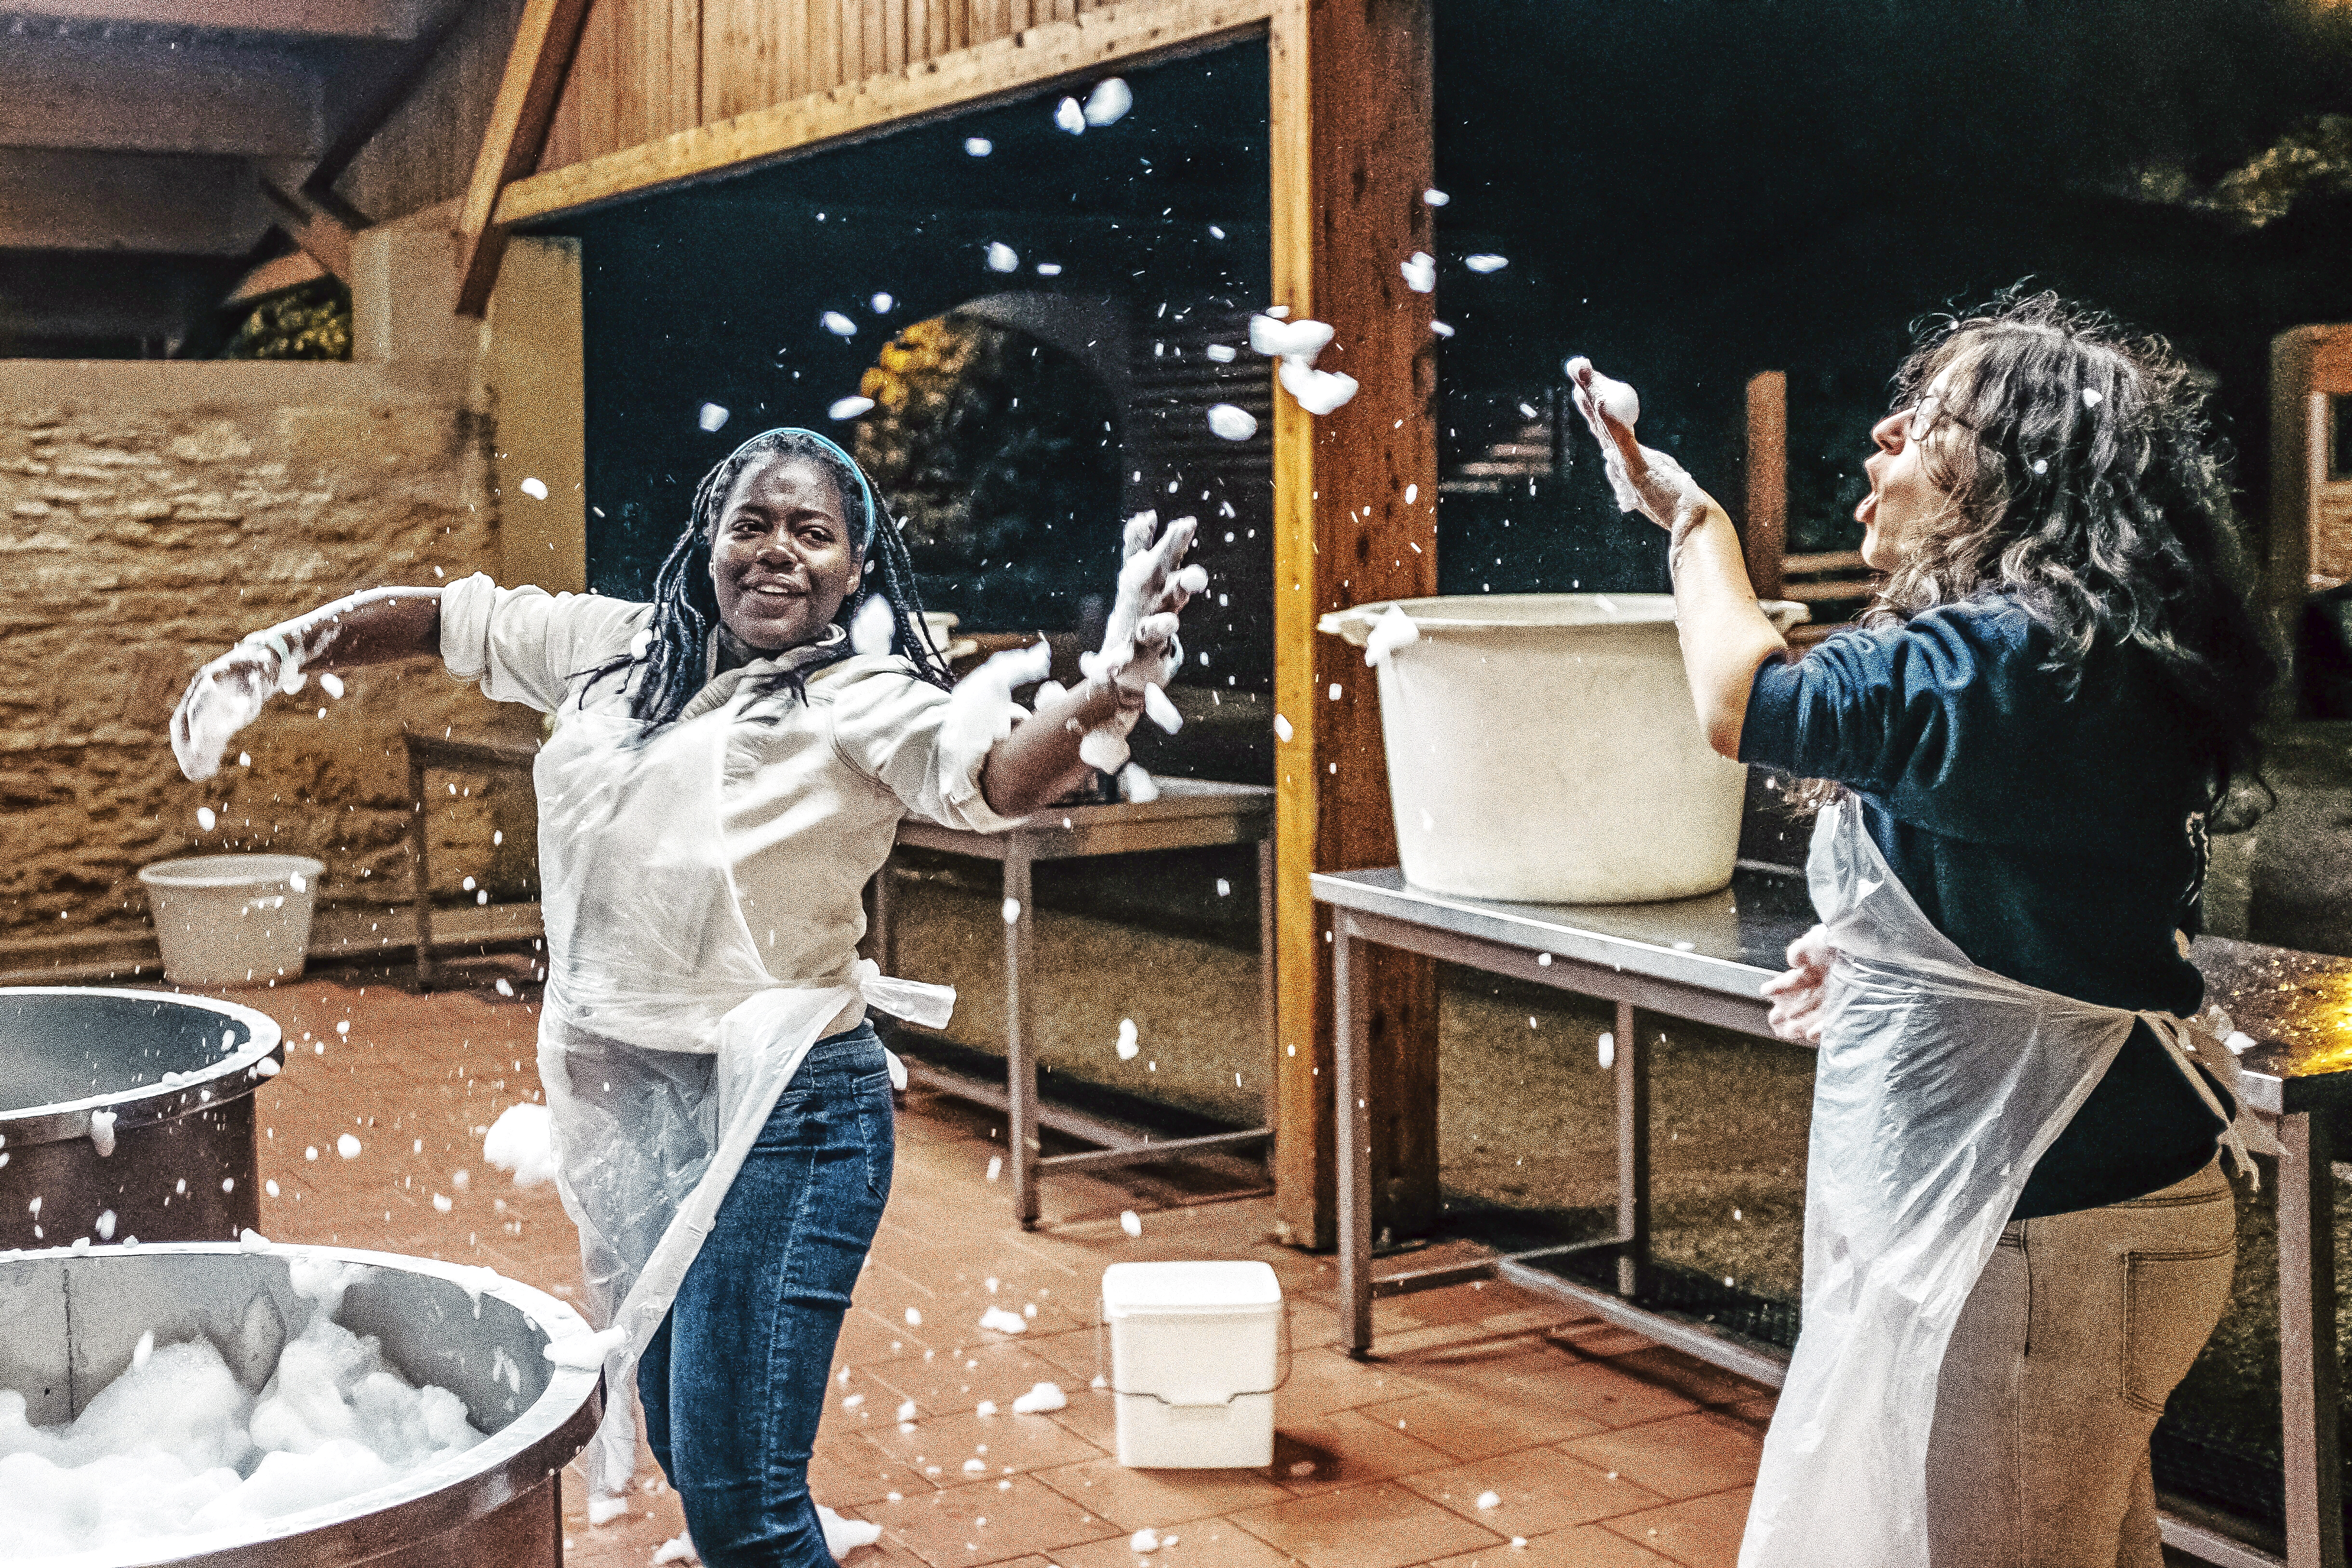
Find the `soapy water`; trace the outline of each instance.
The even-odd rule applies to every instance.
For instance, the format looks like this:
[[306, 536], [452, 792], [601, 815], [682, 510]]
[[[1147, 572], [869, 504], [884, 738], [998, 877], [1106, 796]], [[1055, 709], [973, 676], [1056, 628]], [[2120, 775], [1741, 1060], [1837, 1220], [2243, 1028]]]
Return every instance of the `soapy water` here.
[[271, 1521], [375, 1489], [483, 1442], [457, 1395], [443, 1387], [413, 1384], [383, 1361], [378, 1343], [333, 1321], [346, 1289], [372, 1272], [363, 1266], [297, 1258], [289, 1261], [291, 1284], [315, 1305], [301, 1332], [289, 1339], [274, 1302], [257, 1291], [231, 1335], [159, 1345], [144, 1335], [131, 1365], [92, 1398], [75, 1420], [55, 1427], [31, 1426], [22, 1393], [0, 1389], [0, 1561], [23, 1561], [186, 1536], [188, 1550], [216, 1548], [262, 1533]]

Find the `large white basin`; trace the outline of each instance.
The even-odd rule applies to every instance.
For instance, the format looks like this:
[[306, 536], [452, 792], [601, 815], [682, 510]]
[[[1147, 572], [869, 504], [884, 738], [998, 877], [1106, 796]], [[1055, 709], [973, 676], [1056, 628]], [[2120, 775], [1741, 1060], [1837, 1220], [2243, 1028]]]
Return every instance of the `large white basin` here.
[[[1711, 751], [1693, 708], [1669, 595], [1580, 594], [1456, 596], [1370, 603], [1322, 616], [1319, 627], [1360, 647], [1392, 604], [1411, 617], [1420, 636], [1380, 660], [1378, 683], [1402, 869], [1415, 885], [1454, 896], [1547, 903], [1633, 903], [1702, 896], [1727, 885], [1735, 867], [1745, 769]], [[1783, 629], [1807, 617], [1803, 605], [1773, 601], [1763, 607]]]

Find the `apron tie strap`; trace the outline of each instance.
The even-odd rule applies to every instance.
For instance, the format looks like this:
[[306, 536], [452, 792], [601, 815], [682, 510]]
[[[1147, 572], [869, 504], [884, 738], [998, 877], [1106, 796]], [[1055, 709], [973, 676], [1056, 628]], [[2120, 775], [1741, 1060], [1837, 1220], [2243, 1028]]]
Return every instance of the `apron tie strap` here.
[[[2147, 1023], [2207, 1108], [2225, 1123], [2218, 1142], [2229, 1152], [2235, 1173], [2250, 1176], [2253, 1190], [2259, 1190], [2259, 1169], [2254, 1165], [2240, 1125], [2241, 1107], [2225, 1107], [2206, 1074], [2199, 1069], [2194, 1058], [2201, 1056], [2192, 1037], [2196, 1024], [2163, 1011], [2148, 1010], [2137, 1015]], [[2225, 1053], [2228, 1047], [2216, 1040], [2216, 1045]]]

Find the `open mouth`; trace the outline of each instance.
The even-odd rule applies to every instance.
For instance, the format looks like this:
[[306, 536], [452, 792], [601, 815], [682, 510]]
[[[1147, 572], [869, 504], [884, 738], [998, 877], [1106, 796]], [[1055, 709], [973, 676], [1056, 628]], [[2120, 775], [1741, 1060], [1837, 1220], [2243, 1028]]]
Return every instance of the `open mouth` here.
[[807, 596], [802, 590], [773, 584], [754, 584], [747, 589], [750, 594], [771, 599], [798, 599]]

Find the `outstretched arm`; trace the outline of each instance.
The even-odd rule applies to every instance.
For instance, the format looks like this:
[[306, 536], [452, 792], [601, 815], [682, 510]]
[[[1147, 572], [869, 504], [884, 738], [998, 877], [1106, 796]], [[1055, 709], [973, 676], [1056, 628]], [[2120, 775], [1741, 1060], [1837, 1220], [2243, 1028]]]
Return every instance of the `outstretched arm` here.
[[1700, 722], [1714, 750], [1737, 761], [1748, 697], [1759, 666], [1787, 649], [1786, 641], [1759, 606], [1736, 528], [1724, 510], [1670, 455], [1637, 444], [1633, 426], [1639, 405], [1630, 388], [1600, 374], [1580, 357], [1569, 364], [1576, 402], [1597, 438], [1620, 502], [1628, 510], [1639, 510], [1667, 531], [1678, 628], [1689, 684]]
[[311, 670], [332, 670], [438, 655], [440, 646], [439, 588], [378, 588], [347, 597], [250, 636], [195, 673], [173, 718], [170, 737], [184, 774], [194, 782], [213, 777], [229, 741], [258, 715], [273, 693], [298, 691]]

